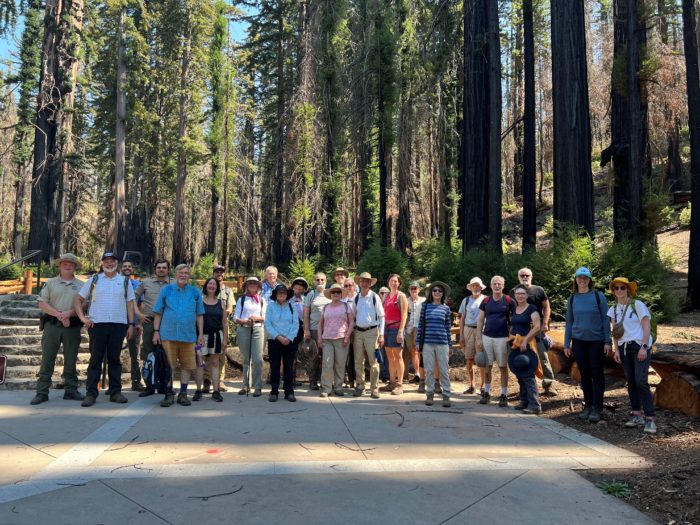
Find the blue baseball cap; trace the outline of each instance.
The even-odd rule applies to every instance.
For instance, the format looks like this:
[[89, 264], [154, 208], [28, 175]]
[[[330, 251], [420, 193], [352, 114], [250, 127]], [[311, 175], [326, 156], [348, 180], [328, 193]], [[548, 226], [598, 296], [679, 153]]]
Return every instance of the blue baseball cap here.
[[119, 261], [118, 257], [112, 252], [104, 252], [102, 256], [101, 260], [105, 260], [107, 258], [113, 258], [118, 261]]
[[575, 277], [579, 277], [584, 276], [590, 278], [588, 279], [592, 279], [592, 274], [590, 270], [586, 267], [580, 267], [580, 268], [576, 270]]

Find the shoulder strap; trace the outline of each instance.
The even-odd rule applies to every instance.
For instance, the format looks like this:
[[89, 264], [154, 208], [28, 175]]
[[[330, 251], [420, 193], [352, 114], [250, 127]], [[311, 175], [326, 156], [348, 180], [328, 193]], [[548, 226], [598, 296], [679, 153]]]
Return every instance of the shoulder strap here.
[[421, 328], [420, 339], [419, 352], [421, 353], [423, 352], [424, 342], [426, 330], [426, 322], [427, 300], [421, 307], [421, 315], [420, 324]]
[[243, 315], [244, 301], [245, 303], [246, 294], [244, 294], [240, 299], [240, 314], [238, 315], [242, 316]]
[[574, 296], [576, 294], [571, 294], [569, 297], [567, 304], [567, 308], [571, 313], [571, 322], [573, 326], [574, 318], [573, 302]]
[[510, 295], [506, 294], [504, 294], [506, 301], [509, 304], [507, 305], [511, 305], [512, 303], [512, 299]]
[[485, 307], [487, 305], [491, 298], [491, 296], [486, 295], [483, 300], [482, 303], [484, 306]]
[[359, 293], [357, 294], [356, 295], [354, 299], [355, 305], [357, 306], [359, 302], [359, 298], [360, 294]]
[[128, 277], [124, 276], [124, 294], [125, 302], [127, 302], [128, 292], [128, 286], [130, 286], [130, 280]]

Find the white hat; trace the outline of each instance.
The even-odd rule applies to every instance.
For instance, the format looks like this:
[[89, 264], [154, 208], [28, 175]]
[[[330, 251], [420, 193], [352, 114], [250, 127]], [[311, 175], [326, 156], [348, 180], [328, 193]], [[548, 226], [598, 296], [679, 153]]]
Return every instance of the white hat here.
[[480, 277], [474, 277], [470, 280], [469, 284], [465, 287], [469, 290], [473, 284], [478, 284], [482, 291], [486, 288], [486, 287]]

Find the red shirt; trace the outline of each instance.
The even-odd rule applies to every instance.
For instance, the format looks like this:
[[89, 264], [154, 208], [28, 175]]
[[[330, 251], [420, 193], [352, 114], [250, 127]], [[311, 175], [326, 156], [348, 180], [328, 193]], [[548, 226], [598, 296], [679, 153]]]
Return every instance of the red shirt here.
[[384, 301], [385, 318], [386, 328], [399, 328], [401, 319], [401, 310], [399, 300], [399, 293], [398, 291], [393, 296], [388, 294]]

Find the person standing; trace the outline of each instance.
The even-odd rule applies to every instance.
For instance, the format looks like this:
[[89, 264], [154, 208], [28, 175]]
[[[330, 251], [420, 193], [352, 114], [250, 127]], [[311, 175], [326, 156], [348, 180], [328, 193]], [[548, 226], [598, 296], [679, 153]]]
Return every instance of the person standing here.
[[485, 390], [479, 403], [486, 404], [490, 402], [490, 391], [493, 362], [497, 363], [500, 373], [501, 393], [499, 399], [499, 407], [507, 407], [508, 366], [508, 342], [510, 318], [514, 308], [514, 302], [510, 296], [504, 294], [505, 279], [501, 276], [495, 275], [491, 280], [492, 296], [483, 299], [479, 307], [481, 311], [477, 322], [476, 339], [476, 352], [486, 352], [487, 366], [480, 371], [485, 378]]
[[41, 342], [42, 356], [35, 397], [31, 400], [30, 405], [37, 405], [49, 400], [49, 391], [59, 348], [63, 347], [63, 360], [64, 400], [84, 401], [85, 396], [78, 390], [77, 361], [81, 339], [81, 324], [74, 307], [75, 298], [84, 283], [74, 275], [78, 261], [73, 253], [65, 253], [58, 259], [59, 275], [48, 280], [41, 291], [37, 303], [45, 318]]
[[[292, 282], [290, 291], [292, 295], [289, 299], [289, 302], [296, 310], [299, 322], [298, 332], [295, 340], [297, 343], [297, 349], [299, 349], [298, 344], [303, 340], [304, 328], [304, 309], [305, 295], [309, 287], [309, 285], [305, 278], [301, 277], [297, 277]], [[300, 363], [300, 352], [296, 351], [296, 359], [294, 365], [294, 386], [297, 387], [301, 386], [301, 382], [297, 381], [297, 368]]]
[[404, 342], [404, 332], [408, 315], [408, 301], [404, 293], [398, 290], [402, 283], [399, 274], [390, 274], [388, 281], [388, 286], [390, 290], [383, 305], [386, 319], [386, 327], [385, 348], [389, 363], [390, 382], [387, 386], [380, 388], [380, 391], [387, 391], [394, 395], [403, 394], [402, 384], [404, 369], [402, 350]]
[[443, 399], [442, 407], [451, 407], [450, 394], [451, 385], [449, 377], [449, 355], [452, 347], [451, 334], [451, 310], [445, 303], [450, 291], [449, 286], [439, 280], [427, 285], [425, 292], [426, 296], [430, 298], [423, 304], [421, 310], [416, 343], [423, 354], [423, 359], [426, 377], [426, 399], [425, 404], [429, 406], [433, 405], [435, 381], [434, 376], [434, 368], [437, 361], [439, 370], [440, 382]]
[[[109, 387], [106, 393], [112, 403], [127, 403], [127, 399], [121, 392], [121, 366], [120, 355], [124, 338], [130, 339], [134, 334], [135, 298], [134, 290], [126, 277], [117, 273], [118, 259], [113, 252], [105, 252], [102, 257], [102, 271], [83, 284], [81, 289], [74, 299], [74, 308], [83, 324], [88, 330], [90, 341], [90, 358], [88, 369], [86, 386], [87, 394], [82, 403], [82, 407], [89, 407], [95, 404], [98, 396], [98, 387], [103, 361], [106, 354], [108, 363]], [[87, 312], [83, 311], [87, 305]]]
[[576, 271], [573, 287], [573, 293], [569, 298], [567, 304], [564, 349], [565, 356], [569, 357], [573, 354], [579, 367], [585, 406], [579, 416], [583, 420], [587, 420], [591, 423], [597, 423], [601, 420], [605, 388], [604, 363], [605, 356], [611, 349], [611, 333], [609, 320], [607, 316], [608, 306], [607, 301], [603, 293], [593, 289], [592, 274], [588, 268], [582, 267]]
[[[153, 308], [162, 290], [166, 285], [170, 284], [171, 280], [168, 274], [170, 267], [169, 262], [164, 259], [160, 259], [155, 262], [154, 269], [156, 275], [152, 278], [146, 278], [142, 279], [135, 292], [135, 296], [141, 298], [141, 302], [139, 306], [140, 310], [138, 332], [142, 335], [141, 360], [145, 361], [149, 353], [153, 352]], [[144, 397], [152, 395], [156, 392], [146, 387], [139, 395], [139, 397]]]
[[[227, 323], [232, 314], [235, 302], [233, 290], [224, 283], [224, 279], [225, 267], [221, 265], [217, 265], [213, 267], [213, 277], [217, 282], [220, 290], [217, 298], [221, 301], [227, 316]], [[217, 368], [219, 371], [219, 378], [217, 383], [221, 392], [226, 392], [227, 389], [224, 383], [226, 372], [227, 357], [225, 352], [218, 353], [216, 357], [220, 360]], [[210, 367], [208, 365], [204, 371], [204, 377], [203, 392], [208, 394], [211, 387], [212, 380]]]
[[[210, 371], [213, 382], [212, 400], [219, 402], [223, 401], [221, 394], [219, 368], [220, 356], [225, 354], [228, 341], [228, 316], [225, 303], [221, 296], [221, 292], [219, 282], [214, 276], [205, 281], [202, 290], [204, 308], [203, 325], [203, 331], [205, 342], [201, 350], [201, 359], [206, 359], [206, 366]], [[199, 401], [202, 396], [202, 391], [197, 390], [191, 401]], [[203, 373], [201, 366], [196, 369], [198, 374]]]
[[404, 382], [408, 381], [409, 364], [413, 364], [414, 376], [412, 382], [420, 384], [424, 379], [420, 374], [420, 359], [419, 353], [416, 349], [416, 331], [419, 322], [421, 305], [426, 299], [419, 295], [420, 290], [420, 286], [417, 281], [413, 281], [409, 284], [408, 307], [408, 317], [406, 325], [405, 348], [403, 355], [405, 371], [404, 372]]
[[271, 297], [271, 302], [268, 307], [265, 319], [265, 329], [268, 340], [268, 347], [270, 362], [270, 378], [271, 388], [269, 402], [276, 402], [278, 398], [280, 379], [280, 367], [283, 366], [284, 378], [284, 399], [295, 403], [294, 386], [294, 363], [296, 359], [297, 346], [294, 340], [298, 334], [299, 322], [296, 309], [288, 302], [289, 290], [284, 284], [278, 284], [272, 292]]
[[[513, 349], [513, 353], [524, 353], [534, 345], [535, 338], [541, 333], [541, 320], [540, 315], [535, 305], [530, 303], [528, 298], [529, 290], [526, 285], [520, 284], [513, 289], [513, 295], [515, 299], [515, 308], [511, 317], [511, 335], [520, 337], [520, 346]], [[514, 370], [519, 386], [520, 403], [513, 408], [528, 414], [541, 414], [542, 409], [537, 389], [535, 374], [536, 367], [525, 370]], [[509, 362], [515, 365], [513, 361], [517, 356], [509, 356]], [[531, 357], [536, 361], [535, 354], [531, 351]]]
[[[481, 303], [485, 297], [482, 293], [486, 287], [483, 282], [479, 277], [473, 277], [470, 281], [466, 288], [471, 292], [470, 296], [464, 298], [459, 309], [459, 338], [462, 349], [466, 359], [466, 364], [469, 381], [469, 387], [462, 393], [467, 394], [471, 394], [475, 393], [474, 382], [474, 363], [476, 352], [476, 333]], [[480, 373], [480, 378], [481, 382], [480, 389], [483, 394], [485, 383], [484, 375]]]
[[[357, 377], [360, 374], [364, 374], [364, 368], [359, 371], [355, 368], [354, 345], [354, 337], [350, 342], [348, 349], [348, 355], [345, 372], [346, 382], [347, 387], [351, 389], [355, 388]], [[347, 303], [350, 308], [354, 309], [355, 304], [354, 299], [357, 295], [355, 282], [351, 278], [347, 277], [340, 283], [348, 295], [341, 300], [346, 303]]]
[[[518, 278], [521, 284], [527, 289], [528, 295], [528, 303], [535, 306], [541, 319], [541, 333], [537, 334], [535, 341], [536, 346], [543, 373], [542, 384], [545, 396], [553, 397], [558, 394], [554, 386], [555, 376], [549, 360], [547, 347], [544, 342], [544, 337], [550, 328], [551, 306], [545, 290], [540, 286], [532, 284], [533, 271], [526, 267], [518, 270]], [[513, 288], [508, 294], [515, 299]]]
[[326, 397], [333, 392], [337, 396], [343, 396], [343, 377], [349, 344], [351, 339], [354, 326], [354, 316], [351, 308], [341, 300], [348, 294], [337, 282], [323, 292], [326, 297], [332, 301], [323, 308], [318, 328], [318, 346], [323, 348], [323, 359], [321, 383], [321, 397]]
[[269, 265], [265, 270], [265, 279], [262, 284], [262, 289], [261, 293], [263, 298], [268, 305], [270, 302], [270, 298], [272, 291], [277, 284], [278, 276], [278, 270], [275, 266]]
[[362, 372], [356, 377], [355, 389], [353, 395], [358, 398], [364, 394], [365, 386], [365, 359], [367, 359], [370, 369], [370, 394], [373, 399], [379, 399], [379, 391], [378, 386], [380, 366], [376, 359], [375, 350], [384, 345], [385, 315], [381, 299], [370, 288], [376, 284], [377, 279], [372, 277], [370, 273], [364, 272], [355, 277], [354, 282], [360, 286], [360, 293], [356, 295], [353, 300], [355, 315], [354, 344], [355, 348], [354, 369]]
[[[380, 380], [386, 385], [389, 381], [389, 365], [385, 347], [384, 345], [380, 347], [380, 352], [382, 357], [382, 361], [380, 365]], [[383, 305], [389, 293], [389, 289], [385, 286], [383, 286], [377, 291], [378, 295], [381, 300]], [[424, 388], [423, 391], [424, 394]]]
[[141, 369], [139, 361], [140, 331], [138, 328], [140, 324], [140, 309], [139, 311], [140, 296], [135, 292], [140, 284], [140, 281], [134, 278], [133, 262], [129, 261], [123, 261], [121, 265], [121, 274], [128, 279], [135, 293], [135, 304], [134, 335], [128, 341], [128, 346], [130, 358], [131, 376], [131, 390], [140, 392], [145, 390], [144, 386], [141, 382]]
[[260, 295], [261, 283], [257, 277], [248, 277], [243, 286], [244, 293], [239, 297], [234, 310], [234, 323], [237, 327], [237, 341], [243, 360], [243, 386], [238, 395], [247, 395], [252, 386], [254, 390], [253, 397], [258, 397], [262, 395], [263, 350], [265, 341], [264, 324], [268, 302]]
[[[320, 272], [315, 275], [315, 289], [308, 293], [305, 298], [304, 305], [304, 341], [316, 341], [319, 339], [318, 334], [318, 326], [324, 307], [331, 302], [324, 294], [327, 276], [324, 273]], [[310, 390], [319, 390], [319, 384], [321, 379], [322, 363], [322, 347], [317, 346], [317, 352], [311, 356], [310, 362], [305, 362], [309, 378]]]
[[[175, 269], [175, 282], [163, 288], [153, 308], [154, 316], [154, 325], [153, 344], [162, 344], [173, 371], [179, 364], [180, 370], [180, 391], [177, 398], [177, 403], [183, 406], [191, 405], [187, 392], [190, 376], [197, 368], [195, 344], [204, 346], [205, 340], [203, 326], [203, 316], [205, 311], [201, 291], [190, 283], [190, 267], [186, 264], [180, 264]], [[160, 406], [169, 407], [174, 403], [174, 394], [172, 390], [163, 399]], [[195, 373], [196, 389], [201, 390], [201, 378]]]

